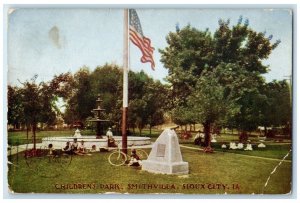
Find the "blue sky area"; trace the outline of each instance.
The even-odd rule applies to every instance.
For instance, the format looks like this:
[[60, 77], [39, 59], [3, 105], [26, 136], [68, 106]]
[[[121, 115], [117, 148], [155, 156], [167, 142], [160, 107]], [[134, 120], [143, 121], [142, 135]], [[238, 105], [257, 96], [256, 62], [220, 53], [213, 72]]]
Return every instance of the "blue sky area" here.
[[[37, 82], [51, 80], [55, 74], [70, 72], [75, 73], [81, 66], [88, 66], [92, 71], [96, 66], [111, 62], [122, 66], [123, 34], [123, 9], [48, 9], [44, 8], [34, 9], [24, 8], [15, 10], [9, 14], [8, 23], [8, 84], [19, 85], [18, 79], [23, 82], [38, 74]], [[149, 63], [144, 64], [140, 63], [141, 51], [131, 43], [130, 48], [130, 68], [134, 71], [143, 70], [155, 79], [163, 80], [167, 75], [167, 71], [160, 62], [160, 55], [157, 49], [163, 49], [167, 44], [165, 38], [170, 31], [175, 32], [177, 22], [181, 28], [188, 24], [201, 30], [208, 28], [213, 33], [218, 26], [218, 19], [230, 19], [232, 25], [237, 23], [240, 15], [249, 19], [249, 26], [256, 31], [266, 32], [266, 36], [273, 35], [272, 43], [279, 39], [281, 43], [264, 63], [270, 66], [270, 72], [265, 75], [267, 81], [289, 79], [285, 76], [291, 75], [292, 65], [292, 14], [290, 10], [282, 9], [137, 9], [144, 35], [152, 40], [152, 44], [155, 49], [154, 58], [156, 65], [156, 70], [152, 71]]]

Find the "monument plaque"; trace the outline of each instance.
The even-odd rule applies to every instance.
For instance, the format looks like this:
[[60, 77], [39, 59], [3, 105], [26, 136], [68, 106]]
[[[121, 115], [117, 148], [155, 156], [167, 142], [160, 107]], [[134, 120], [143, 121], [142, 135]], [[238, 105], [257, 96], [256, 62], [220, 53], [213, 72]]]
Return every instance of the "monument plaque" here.
[[159, 157], [164, 157], [165, 155], [165, 151], [166, 145], [164, 144], [158, 144], [156, 156]]

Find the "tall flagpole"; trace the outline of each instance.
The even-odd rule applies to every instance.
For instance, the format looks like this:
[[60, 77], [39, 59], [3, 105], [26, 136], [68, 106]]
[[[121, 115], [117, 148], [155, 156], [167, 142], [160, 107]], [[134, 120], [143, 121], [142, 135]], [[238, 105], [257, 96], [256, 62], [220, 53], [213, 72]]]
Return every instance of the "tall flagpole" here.
[[128, 102], [128, 53], [128, 41], [129, 43], [128, 34], [128, 30], [129, 32], [128, 25], [128, 9], [124, 9], [124, 24], [123, 49], [123, 99], [122, 118], [122, 150], [126, 155], [127, 153], [127, 131], [126, 133], [127, 127], [127, 122]]

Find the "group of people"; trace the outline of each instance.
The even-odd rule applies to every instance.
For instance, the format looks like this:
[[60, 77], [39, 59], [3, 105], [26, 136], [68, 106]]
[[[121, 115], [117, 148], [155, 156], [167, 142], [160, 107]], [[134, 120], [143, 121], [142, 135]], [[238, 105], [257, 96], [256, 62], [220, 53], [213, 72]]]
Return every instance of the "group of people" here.
[[[82, 155], [87, 154], [86, 148], [83, 140], [79, 143], [77, 142], [77, 138], [74, 138], [74, 139], [73, 143], [72, 143], [68, 141], [67, 140], [66, 145], [61, 151], [66, 154], [71, 155]], [[53, 144], [49, 144], [48, 147], [49, 153], [47, 153], [51, 156], [55, 156], [53, 157], [59, 156], [60, 152], [60, 150], [56, 150], [53, 146]]]
[[[84, 140], [80, 140], [82, 141], [78, 142], [77, 138], [74, 138], [73, 142], [67, 141], [65, 146], [66, 147], [62, 148], [62, 152], [69, 155], [83, 155], [88, 153], [84, 144]], [[131, 152], [130, 159], [128, 165], [131, 166], [141, 166], [141, 162], [140, 158], [137, 154], [136, 150], [134, 148]], [[111, 130], [111, 128], [109, 128], [106, 134], [107, 137], [108, 147], [117, 147], [117, 142], [116, 144], [114, 137], [113, 139], [113, 134]], [[49, 143], [48, 147], [49, 151], [49, 155], [54, 156], [58, 156], [58, 151], [54, 149], [53, 145]], [[97, 146], [93, 145], [92, 150], [96, 151], [96, 147]]]
[[68, 140], [66, 143], [66, 145], [62, 150], [63, 152], [70, 155], [82, 155], [86, 154], [86, 148], [84, 144], [84, 142], [82, 139], [80, 143], [77, 142], [77, 138], [74, 138], [73, 142], [71, 144]]
[[206, 135], [199, 130], [195, 136], [194, 139], [194, 144], [197, 145], [202, 145], [203, 141], [201, 140], [204, 140], [205, 136]]

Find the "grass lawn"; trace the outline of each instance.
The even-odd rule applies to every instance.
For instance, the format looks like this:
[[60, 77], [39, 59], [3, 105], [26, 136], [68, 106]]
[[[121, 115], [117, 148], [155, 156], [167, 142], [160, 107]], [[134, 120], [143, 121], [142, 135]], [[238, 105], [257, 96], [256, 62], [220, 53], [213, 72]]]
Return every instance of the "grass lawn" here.
[[[291, 162], [283, 162], [277, 169], [270, 179], [268, 185], [264, 188], [265, 182], [274, 168], [279, 162], [272, 160], [266, 160], [242, 156], [238, 154], [228, 153], [217, 153], [207, 154], [194, 150], [181, 148], [183, 160], [189, 162], [189, 174], [185, 176], [153, 174], [136, 168], [125, 166], [111, 166], [107, 160], [109, 152], [93, 153], [92, 156], [73, 156], [71, 163], [68, 167], [62, 167], [56, 163], [43, 162], [39, 171], [32, 170], [27, 165], [20, 152], [17, 162], [17, 154], [10, 158], [15, 165], [9, 165], [8, 179], [11, 190], [18, 193], [100, 193], [108, 192], [125, 193], [173, 193], [196, 194], [236, 194], [285, 194], [290, 192], [291, 188]], [[52, 177], [45, 177], [40, 175], [40, 171], [47, 172]], [[70, 189], [74, 187], [74, 183], [78, 187], [83, 187], [80, 189]], [[163, 189], [155, 188], [155, 186], [165, 188]], [[65, 188], [69, 183], [69, 189]], [[87, 184], [83, 190], [84, 184]]]
[[[11, 191], [19, 193], [102, 193], [106, 192], [144, 194], [159, 193], [209, 194], [253, 194], [285, 194], [291, 192], [291, 181], [292, 173], [291, 152], [287, 159], [288, 161], [282, 163], [272, 175], [266, 187], [264, 185], [270, 174], [282, 158], [287, 154], [291, 147], [291, 142], [277, 143], [271, 140], [266, 142], [267, 148], [259, 149], [254, 147], [254, 151], [232, 150], [222, 150], [220, 146], [223, 141], [227, 143], [233, 140], [238, 141], [237, 135], [226, 135], [217, 138], [218, 143], [212, 143], [216, 153], [206, 154], [198, 150], [181, 148], [183, 160], [189, 162], [189, 174], [183, 176], [154, 174], [144, 171], [139, 168], [124, 166], [119, 167], [110, 165], [107, 159], [110, 153], [109, 152], [93, 153], [92, 156], [73, 156], [71, 163], [68, 167], [62, 167], [61, 163], [53, 162], [50, 163], [44, 159], [36, 163], [38, 167], [29, 168], [22, 153], [9, 157], [9, 159], [14, 165], [9, 164], [8, 180]], [[26, 132], [8, 132], [8, 144], [23, 144], [27, 143]], [[54, 136], [70, 136], [74, 134], [73, 130], [67, 131], [41, 131], [36, 134], [38, 143], [43, 137]], [[195, 148], [200, 148], [193, 144], [193, 138], [186, 140], [179, 140], [182, 145]], [[155, 141], [160, 132], [153, 130], [151, 140]], [[143, 130], [141, 136], [149, 136], [149, 130]], [[94, 131], [81, 131], [85, 135], [93, 135]], [[254, 144], [260, 140], [256, 137], [250, 137]], [[278, 159], [279, 160], [264, 159], [266, 158]], [[77, 189], [73, 189], [76, 185]]]
[[[286, 143], [282, 144], [278, 143], [270, 143], [266, 144], [266, 148], [257, 148], [257, 145], [254, 145], [253, 150], [254, 151], [246, 151], [242, 149], [241, 150], [237, 149], [236, 150], [228, 149], [222, 149], [221, 147], [221, 143], [212, 143], [212, 145], [211, 145], [215, 151], [220, 152], [233, 153], [238, 154], [242, 154], [252, 156], [263, 157], [277, 159], [281, 159], [288, 153], [291, 148], [291, 144]], [[201, 147], [197, 146], [190, 142], [186, 142], [182, 145], [190, 147], [199, 148]], [[290, 153], [290, 155], [285, 159], [288, 160], [292, 160], [292, 153]]]

